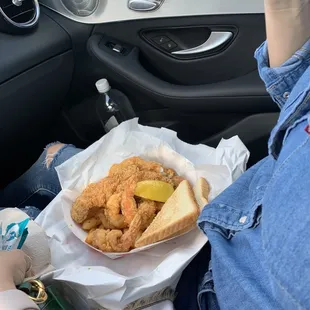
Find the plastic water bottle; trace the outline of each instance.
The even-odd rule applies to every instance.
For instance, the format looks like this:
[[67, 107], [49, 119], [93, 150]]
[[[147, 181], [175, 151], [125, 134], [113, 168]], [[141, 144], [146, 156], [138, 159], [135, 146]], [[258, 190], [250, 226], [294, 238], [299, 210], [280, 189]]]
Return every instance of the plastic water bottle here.
[[111, 88], [107, 79], [101, 79], [96, 82], [96, 87], [99, 93], [99, 97], [96, 106], [98, 116], [107, 134], [111, 130], [116, 127], [122, 122], [126, 120], [124, 113], [122, 113], [121, 108], [117, 103], [113, 101], [109, 95], [109, 92]]

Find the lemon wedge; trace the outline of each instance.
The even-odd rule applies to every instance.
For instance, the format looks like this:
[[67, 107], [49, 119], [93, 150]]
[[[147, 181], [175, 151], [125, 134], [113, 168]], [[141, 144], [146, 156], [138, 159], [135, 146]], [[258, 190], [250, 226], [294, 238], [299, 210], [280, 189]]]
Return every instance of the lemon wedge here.
[[142, 181], [137, 183], [135, 191], [135, 196], [136, 196], [147, 199], [160, 202], [166, 202], [171, 195], [173, 194], [174, 190], [173, 186], [172, 185], [162, 181], [152, 180], [148, 180], [146, 181]]

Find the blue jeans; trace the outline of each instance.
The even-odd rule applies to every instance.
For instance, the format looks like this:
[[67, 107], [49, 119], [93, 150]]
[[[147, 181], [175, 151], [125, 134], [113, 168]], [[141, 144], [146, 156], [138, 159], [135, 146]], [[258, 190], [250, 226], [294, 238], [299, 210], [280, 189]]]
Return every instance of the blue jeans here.
[[64, 145], [58, 152], [53, 155], [53, 159], [47, 168], [46, 161], [47, 149], [58, 142], [48, 145], [43, 152], [37, 161], [32, 167], [16, 180], [0, 191], [0, 210], [9, 207], [16, 207], [22, 209], [30, 216], [34, 218], [38, 215], [40, 211], [44, 209], [59, 192], [61, 189], [55, 167], [61, 164], [82, 150], [77, 148], [72, 145]]

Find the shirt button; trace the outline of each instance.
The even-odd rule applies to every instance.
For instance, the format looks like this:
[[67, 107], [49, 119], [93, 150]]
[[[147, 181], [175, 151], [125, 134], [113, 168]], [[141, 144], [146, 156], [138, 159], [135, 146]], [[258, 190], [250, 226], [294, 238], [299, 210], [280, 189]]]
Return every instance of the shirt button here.
[[288, 99], [290, 94], [289, 92], [285, 92], [283, 95], [284, 100], [285, 99]]
[[239, 219], [239, 223], [244, 224], [246, 222], [247, 218], [247, 216], [244, 216]]

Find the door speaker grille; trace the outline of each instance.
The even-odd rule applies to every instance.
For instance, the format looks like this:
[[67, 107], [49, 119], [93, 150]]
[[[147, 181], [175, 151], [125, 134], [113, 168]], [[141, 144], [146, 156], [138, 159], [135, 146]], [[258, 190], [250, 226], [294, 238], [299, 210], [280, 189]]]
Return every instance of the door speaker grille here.
[[77, 16], [84, 17], [89, 16], [94, 13], [94, 12], [97, 8], [99, 3], [99, 0], [61, 0], [66, 9], [72, 13]]

